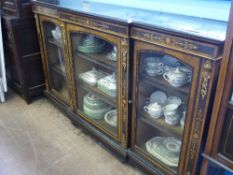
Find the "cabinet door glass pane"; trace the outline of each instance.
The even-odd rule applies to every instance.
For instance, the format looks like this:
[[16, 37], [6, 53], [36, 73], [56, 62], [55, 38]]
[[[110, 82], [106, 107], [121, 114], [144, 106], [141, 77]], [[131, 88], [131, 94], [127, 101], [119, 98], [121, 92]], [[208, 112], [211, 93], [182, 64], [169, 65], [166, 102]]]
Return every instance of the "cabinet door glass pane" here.
[[117, 72], [118, 50], [117, 46], [97, 36], [91, 34], [83, 33], [71, 33], [72, 51], [74, 63], [76, 85], [77, 91], [77, 97], [78, 107], [77, 112], [87, 119], [90, 122], [96, 126], [101, 128], [112, 135], [117, 135], [118, 114], [117, 111], [117, 99], [118, 93]]
[[138, 64], [137, 87], [137, 101], [136, 114], [137, 120], [136, 127], [136, 145], [148, 156], [152, 158], [152, 160], [162, 163], [173, 171], [176, 171], [178, 166], [185, 120], [188, 100], [192, 76], [192, 67], [189, 66], [183, 63], [176, 58], [169, 55], [157, 53], [152, 51], [142, 51], [138, 53]]
[[226, 116], [223, 128], [222, 136], [220, 142], [220, 152], [225, 156], [231, 160], [233, 160], [233, 128], [233, 105], [232, 101], [229, 101], [228, 104], [228, 108], [229, 108], [226, 113]]
[[65, 66], [64, 55], [62, 45], [61, 32], [60, 28], [56, 25], [52, 23], [48, 22], [44, 22], [43, 25], [45, 41], [47, 58], [48, 69], [50, 77], [49, 78], [50, 88], [54, 90], [60, 94], [63, 98], [68, 99], [68, 93], [67, 78], [65, 70]]

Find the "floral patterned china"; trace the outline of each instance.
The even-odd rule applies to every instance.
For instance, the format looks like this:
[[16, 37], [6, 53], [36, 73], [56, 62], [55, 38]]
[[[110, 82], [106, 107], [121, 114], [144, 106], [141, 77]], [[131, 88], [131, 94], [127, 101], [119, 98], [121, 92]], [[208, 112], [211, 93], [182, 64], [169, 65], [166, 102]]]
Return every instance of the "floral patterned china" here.
[[163, 114], [161, 105], [160, 105], [156, 102], [152, 103], [151, 103], [145, 106], [144, 107], [144, 111], [145, 111], [153, 118], [160, 118]]
[[164, 78], [171, 86], [176, 87], [180, 87], [186, 84], [191, 81], [191, 77], [182, 71], [181, 71], [179, 67], [178, 66], [175, 70], [171, 70], [169, 71], [164, 73], [163, 76]]
[[89, 93], [85, 95], [83, 101], [83, 110], [85, 114], [89, 117], [93, 119], [102, 119], [104, 117], [105, 113], [111, 109], [111, 106], [110, 106], [106, 103], [97, 95], [92, 93]]
[[180, 141], [173, 137], [155, 137], [146, 142], [146, 144], [145, 144], [147, 152], [151, 154], [153, 156], [167, 165], [173, 167], [177, 167], [179, 162], [179, 157], [181, 146], [181, 141]]
[[96, 86], [98, 80], [106, 76], [108, 74], [101, 71], [99, 71], [94, 68], [92, 68], [92, 70], [82, 73], [79, 76], [79, 78], [86, 83], [87, 83], [92, 86]]
[[102, 91], [110, 96], [115, 97], [117, 96], [117, 78], [114, 72], [113, 74], [112, 74], [100, 79], [99, 81], [98, 79], [98, 88]]
[[160, 90], [156, 91], [155, 91], [151, 94], [149, 99], [150, 103], [156, 102], [162, 106], [164, 105], [167, 99], [167, 95], [162, 91], [158, 91]]
[[118, 110], [114, 109], [112, 110], [111, 110], [105, 113], [104, 118], [106, 122], [107, 123], [112, 126], [116, 128], [117, 126], [117, 111]]
[[91, 54], [95, 53], [99, 53], [103, 51], [105, 49], [106, 43], [105, 41], [98, 38], [93, 35], [86, 35], [86, 36], [82, 38], [78, 47], [78, 51], [79, 51], [83, 53]]
[[182, 103], [182, 101], [180, 97], [174, 96], [169, 96], [166, 101], [165, 103], [168, 104], [177, 104], [179, 107]]

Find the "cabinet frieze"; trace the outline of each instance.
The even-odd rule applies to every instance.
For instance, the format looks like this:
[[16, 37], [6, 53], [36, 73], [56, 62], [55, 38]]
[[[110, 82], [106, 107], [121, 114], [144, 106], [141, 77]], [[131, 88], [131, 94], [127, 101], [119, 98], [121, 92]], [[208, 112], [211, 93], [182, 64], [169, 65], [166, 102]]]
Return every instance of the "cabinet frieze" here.
[[111, 23], [95, 19], [92, 19], [87, 17], [74, 15], [61, 12], [60, 15], [60, 16], [64, 21], [78, 24], [84, 26], [96, 29], [96, 30], [105, 31], [105, 32], [121, 36], [128, 37], [128, 29], [127, 27], [116, 24]]
[[[206, 44], [199, 42], [194, 41], [178, 37], [172, 36], [173, 35], [164, 34], [160, 32], [150, 31], [133, 27], [131, 30], [131, 37], [135, 39], [146, 41], [155, 44], [160, 45], [165, 47], [174, 49], [182, 51], [182, 52], [191, 53], [195, 55], [204, 57], [210, 59], [215, 59], [216, 51], [217, 53], [217, 47], [213, 45]], [[220, 59], [218, 58], [216, 58], [216, 59]]]

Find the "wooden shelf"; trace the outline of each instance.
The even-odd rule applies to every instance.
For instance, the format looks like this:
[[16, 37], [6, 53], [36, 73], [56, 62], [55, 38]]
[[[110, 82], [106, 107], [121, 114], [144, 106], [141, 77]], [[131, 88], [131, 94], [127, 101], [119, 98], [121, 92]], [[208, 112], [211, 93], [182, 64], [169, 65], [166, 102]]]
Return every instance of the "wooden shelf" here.
[[78, 109], [77, 108], [77, 113], [82, 116], [83, 116], [88, 120], [90, 120], [94, 122], [97, 126], [97, 127], [101, 128], [105, 128], [103, 129], [106, 130], [113, 135], [117, 136], [117, 128], [113, 127], [106, 122], [105, 123], [104, 117], [103, 115], [103, 119], [97, 120], [95, 120], [89, 117], [82, 111]]
[[146, 112], [142, 112], [140, 118], [141, 121], [154, 127], [167, 134], [168, 135], [172, 135], [170, 136], [176, 137], [180, 139], [181, 139], [183, 134], [183, 130], [179, 122], [177, 125], [173, 126], [166, 123], [164, 117], [156, 119], [151, 118]]
[[97, 94], [101, 97], [102, 97], [102, 101], [103, 100], [107, 103], [114, 107], [115, 108], [117, 108], [117, 98], [112, 97], [102, 91], [95, 86], [91, 86], [81, 80], [78, 81], [78, 86], [79, 86], [84, 89], [84, 90], [89, 92], [93, 92]]
[[86, 54], [79, 52], [77, 53], [76, 58], [80, 58], [79, 57], [86, 60], [91, 62], [100, 66], [108, 69], [112, 71], [117, 71], [117, 63], [119, 62], [109, 60], [106, 58], [107, 54], [111, 52], [111, 48], [107, 48], [105, 52], [96, 54]]
[[142, 76], [140, 76], [140, 80], [141, 80], [146, 83], [162, 90], [164, 90], [164, 89], [168, 91], [172, 92], [176, 91], [183, 96], [184, 96], [188, 97], [187, 96], [189, 93], [189, 85], [186, 85], [182, 87], [174, 87], [169, 84], [162, 76], [158, 76], [152, 77], [145, 74], [142, 74]]

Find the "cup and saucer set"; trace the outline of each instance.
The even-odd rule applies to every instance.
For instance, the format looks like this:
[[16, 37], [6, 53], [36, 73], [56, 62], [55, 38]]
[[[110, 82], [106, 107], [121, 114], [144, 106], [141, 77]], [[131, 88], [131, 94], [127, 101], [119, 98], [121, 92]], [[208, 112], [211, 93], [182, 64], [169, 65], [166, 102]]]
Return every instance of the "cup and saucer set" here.
[[190, 82], [191, 82], [192, 73], [192, 69], [187, 66], [182, 64], [176, 59], [170, 56], [166, 56], [168, 55], [161, 57], [155, 57], [157, 56], [151, 57], [151, 56], [145, 58], [145, 68], [144, 68], [147, 75], [152, 77], [161, 75], [171, 86], [176, 87], [181, 87]]
[[[180, 122], [182, 126], [184, 124], [184, 120], [183, 118], [185, 117], [186, 113], [187, 112], [183, 111], [183, 115], [184, 116], [180, 117], [180, 110], [179, 108], [182, 104], [183, 103], [181, 98], [176, 96], [171, 96], [167, 97], [166, 93], [162, 92], [164, 91], [157, 91], [153, 92], [148, 99], [145, 106], [144, 105], [144, 110], [151, 118], [156, 119], [161, 118], [163, 115], [166, 123], [170, 125], [178, 125], [179, 121]], [[179, 119], [182, 118], [182, 120]]]

